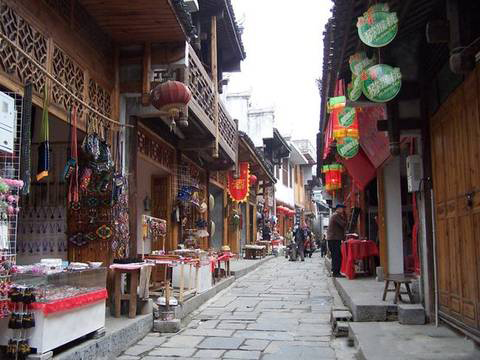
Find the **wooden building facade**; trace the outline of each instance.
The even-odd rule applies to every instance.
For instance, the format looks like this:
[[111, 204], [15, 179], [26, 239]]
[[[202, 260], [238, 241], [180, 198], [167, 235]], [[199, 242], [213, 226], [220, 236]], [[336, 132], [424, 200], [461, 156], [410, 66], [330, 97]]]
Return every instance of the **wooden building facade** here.
[[[418, 240], [409, 244], [418, 258], [418, 267], [414, 264], [413, 269], [422, 279], [422, 301], [431, 321], [436, 317], [461, 330], [476, 341], [480, 341], [480, 267], [479, 258], [480, 238], [478, 230], [478, 194], [480, 107], [480, 68], [478, 62], [480, 29], [474, 14], [479, 14], [480, 6], [477, 2], [466, 2], [451, 0], [425, 0], [415, 2], [389, 1], [390, 11], [395, 11], [399, 19], [399, 29], [395, 39], [388, 45], [380, 50], [382, 63], [401, 68], [402, 88], [398, 96], [383, 107], [377, 106], [385, 115], [375, 117], [375, 126], [370, 126], [368, 118], [363, 120], [367, 128], [362, 130], [367, 137], [365, 144], [360, 140], [362, 149], [375, 170], [376, 184], [371, 182], [359, 195], [361, 211], [366, 212], [363, 200], [377, 190], [377, 220], [381, 265], [388, 270], [396, 240], [391, 229], [398, 229], [405, 238], [408, 233], [398, 220], [392, 222], [386, 215], [392, 203], [398, 204], [398, 218], [409, 216], [416, 225], [412, 231]], [[356, 28], [357, 19], [368, 9], [369, 1], [351, 1], [336, 0], [325, 37], [325, 53], [322, 88], [322, 114], [317, 142], [319, 164], [323, 161], [324, 135], [327, 128], [326, 100], [334, 94], [338, 79], [350, 80], [348, 58], [359, 50], [368, 50], [361, 45]], [[421, 187], [408, 195], [404, 190], [392, 194], [392, 179], [406, 185], [404, 157], [412, 154], [421, 156], [423, 161]], [[350, 103], [368, 110], [372, 104], [364, 101]], [[388, 155], [382, 160], [377, 157], [386, 150]], [[351, 178], [365, 175], [357, 171]], [[397, 174], [393, 178], [392, 168]]]

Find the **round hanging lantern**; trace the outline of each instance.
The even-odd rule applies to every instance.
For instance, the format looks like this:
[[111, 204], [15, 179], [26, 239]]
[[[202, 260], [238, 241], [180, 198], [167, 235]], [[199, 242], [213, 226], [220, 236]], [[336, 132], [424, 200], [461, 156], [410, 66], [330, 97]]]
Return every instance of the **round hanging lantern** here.
[[257, 177], [256, 176], [252, 174], [249, 179], [250, 181], [250, 185], [255, 185], [257, 181]]
[[328, 165], [324, 165], [321, 172], [325, 174], [325, 189], [328, 191], [335, 191], [341, 189], [342, 185], [342, 178], [343, 166], [340, 164], [332, 164]]
[[151, 104], [156, 108], [167, 113], [169, 117], [171, 130], [176, 126], [175, 119], [179, 120], [179, 124], [184, 127], [188, 126], [188, 122], [185, 109], [191, 98], [191, 93], [187, 86], [183, 82], [169, 80], [156, 86], [151, 92]]

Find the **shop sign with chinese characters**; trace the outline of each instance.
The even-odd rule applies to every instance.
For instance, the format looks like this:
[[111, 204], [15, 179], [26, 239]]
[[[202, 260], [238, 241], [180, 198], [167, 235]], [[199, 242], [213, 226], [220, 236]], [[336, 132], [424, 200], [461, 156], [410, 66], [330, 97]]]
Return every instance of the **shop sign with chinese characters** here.
[[362, 73], [363, 87], [363, 94], [370, 100], [374, 102], [387, 102], [396, 97], [400, 90], [402, 77], [400, 68], [394, 68], [388, 65], [382, 64], [378, 64], [367, 69]]
[[385, 46], [391, 42], [395, 37], [398, 31], [398, 18], [395, 12], [389, 12], [388, 4], [378, 4], [369, 8], [367, 12], [362, 16], [358, 18], [357, 25], [359, 36], [362, 42], [371, 47], [375, 47], [376, 48]]

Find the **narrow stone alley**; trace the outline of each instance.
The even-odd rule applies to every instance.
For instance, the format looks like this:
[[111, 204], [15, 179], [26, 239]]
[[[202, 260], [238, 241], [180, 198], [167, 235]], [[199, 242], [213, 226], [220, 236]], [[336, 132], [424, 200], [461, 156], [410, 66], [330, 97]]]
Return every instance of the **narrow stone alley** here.
[[290, 262], [281, 256], [266, 263], [250, 274], [240, 279], [194, 313], [192, 321], [178, 334], [170, 335], [151, 333], [137, 344], [129, 349], [117, 359], [128, 360], [151, 360], [188, 358], [221, 359], [297, 359], [308, 359], [327, 360], [340, 358], [335, 345], [331, 336], [330, 313], [333, 302], [330, 281], [319, 253], [315, 253], [313, 257], [303, 262]]

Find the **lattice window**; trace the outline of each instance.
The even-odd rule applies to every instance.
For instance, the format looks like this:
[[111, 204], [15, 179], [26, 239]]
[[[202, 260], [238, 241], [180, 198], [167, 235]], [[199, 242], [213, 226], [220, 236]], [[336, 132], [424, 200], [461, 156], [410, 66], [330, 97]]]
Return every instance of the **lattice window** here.
[[[4, 3], [0, 1], [0, 31], [9, 37], [9, 39], [15, 42], [37, 62], [46, 68], [47, 56], [47, 41], [45, 36], [36, 30], [28, 23]], [[40, 93], [42, 90], [45, 78], [42, 72], [23, 56], [18, 53], [14, 48], [3, 42], [0, 42], [0, 69], [7, 73], [18, 77], [20, 83], [32, 82], [34, 91]]]
[[[101, 86], [92, 79], [90, 79], [88, 87], [89, 101], [91, 106], [101, 113], [106, 116], [110, 116], [111, 112], [111, 96], [110, 92], [101, 87]], [[102, 120], [99, 116], [93, 113], [90, 113], [90, 119], [95, 120]]]
[[[79, 66], [62, 50], [56, 46], [54, 47], [52, 66], [53, 74], [56, 78], [78, 97], [83, 100], [84, 78], [84, 70]], [[58, 86], [54, 84], [52, 88], [52, 100], [67, 111], [67, 110], [71, 108], [74, 104], [78, 106], [78, 113], [81, 119], [84, 111], [84, 107], [79, 105], [73, 98], [73, 97], [64, 91]]]

